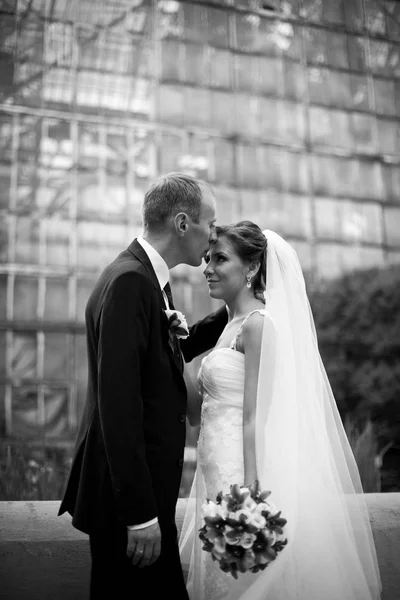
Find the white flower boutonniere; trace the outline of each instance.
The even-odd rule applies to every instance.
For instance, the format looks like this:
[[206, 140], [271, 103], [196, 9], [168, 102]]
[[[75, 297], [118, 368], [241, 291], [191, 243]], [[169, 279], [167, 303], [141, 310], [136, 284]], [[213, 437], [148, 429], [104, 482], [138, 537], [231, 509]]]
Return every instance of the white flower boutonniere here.
[[189, 331], [186, 319], [184, 315], [180, 311], [174, 310], [164, 310], [168, 320], [169, 332], [170, 338], [184, 339], [189, 336]]

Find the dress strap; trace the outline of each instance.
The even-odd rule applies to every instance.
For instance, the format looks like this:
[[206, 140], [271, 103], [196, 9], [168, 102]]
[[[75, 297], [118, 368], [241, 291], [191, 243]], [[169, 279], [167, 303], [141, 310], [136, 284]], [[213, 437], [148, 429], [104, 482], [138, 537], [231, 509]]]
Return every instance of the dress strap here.
[[237, 331], [235, 336], [230, 345], [230, 349], [236, 350], [237, 342], [241, 334], [244, 325], [248, 319], [251, 315], [257, 312], [261, 314], [263, 316], [265, 316], [265, 309], [256, 309], [252, 311], [244, 318], [244, 319]]

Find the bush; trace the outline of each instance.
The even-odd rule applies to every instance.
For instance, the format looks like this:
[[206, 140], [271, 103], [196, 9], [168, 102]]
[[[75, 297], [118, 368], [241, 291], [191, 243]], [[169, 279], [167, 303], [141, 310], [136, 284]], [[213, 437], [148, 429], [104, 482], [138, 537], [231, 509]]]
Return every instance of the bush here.
[[50, 448], [31, 448], [27, 444], [19, 445], [6, 444], [1, 447], [0, 456], [0, 501], [31, 500], [60, 500], [62, 495], [68, 474], [70, 461], [66, 456], [65, 450]]
[[[374, 269], [352, 273], [330, 282], [324, 282], [309, 292], [310, 302], [313, 312], [317, 330], [320, 350], [343, 421], [351, 424], [361, 432], [371, 420], [379, 448], [383, 448], [387, 443], [400, 443], [400, 266], [383, 269]], [[355, 444], [354, 431], [351, 439]]]

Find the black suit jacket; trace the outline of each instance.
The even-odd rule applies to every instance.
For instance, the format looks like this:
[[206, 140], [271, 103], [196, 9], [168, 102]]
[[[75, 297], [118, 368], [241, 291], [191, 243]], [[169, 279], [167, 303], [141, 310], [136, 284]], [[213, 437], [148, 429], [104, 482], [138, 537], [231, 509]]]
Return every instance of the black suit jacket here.
[[[147, 255], [135, 239], [127, 250], [123, 252], [102, 273], [88, 301], [86, 309], [86, 324], [88, 363], [88, 381], [87, 398], [80, 426], [71, 470], [59, 513], [70, 512], [75, 528], [87, 533], [104, 528], [117, 521], [126, 525], [145, 522], [158, 515], [161, 524], [175, 515], [175, 506], [179, 492], [186, 432], [186, 409], [187, 393], [180, 365], [169, 344], [168, 322], [164, 312], [164, 301], [157, 278]], [[190, 335], [181, 345], [186, 362], [214, 346], [227, 321], [226, 308], [221, 309], [190, 328]]]

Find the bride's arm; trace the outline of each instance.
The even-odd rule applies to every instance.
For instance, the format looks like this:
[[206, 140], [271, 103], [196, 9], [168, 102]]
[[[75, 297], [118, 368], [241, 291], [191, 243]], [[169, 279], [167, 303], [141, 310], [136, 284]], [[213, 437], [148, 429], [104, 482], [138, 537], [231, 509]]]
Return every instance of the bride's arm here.
[[260, 365], [261, 348], [261, 344], [263, 332], [263, 326], [268, 326], [269, 320], [264, 318], [260, 313], [254, 313], [245, 323], [241, 334], [240, 341], [245, 357], [245, 370], [244, 393], [243, 416], [243, 443], [244, 465], [244, 485], [251, 485], [260, 476], [257, 472], [256, 455], [256, 411], [257, 399], [258, 377]]
[[198, 426], [200, 423], [201, 409], [202, 399], [199, 388], [198, 384], [193, 379], [189, 372], [187, 365], [185, 364], [184, 370], [183, 374], [187, 390], [187, 417], [189, 422], [192, 427]]

